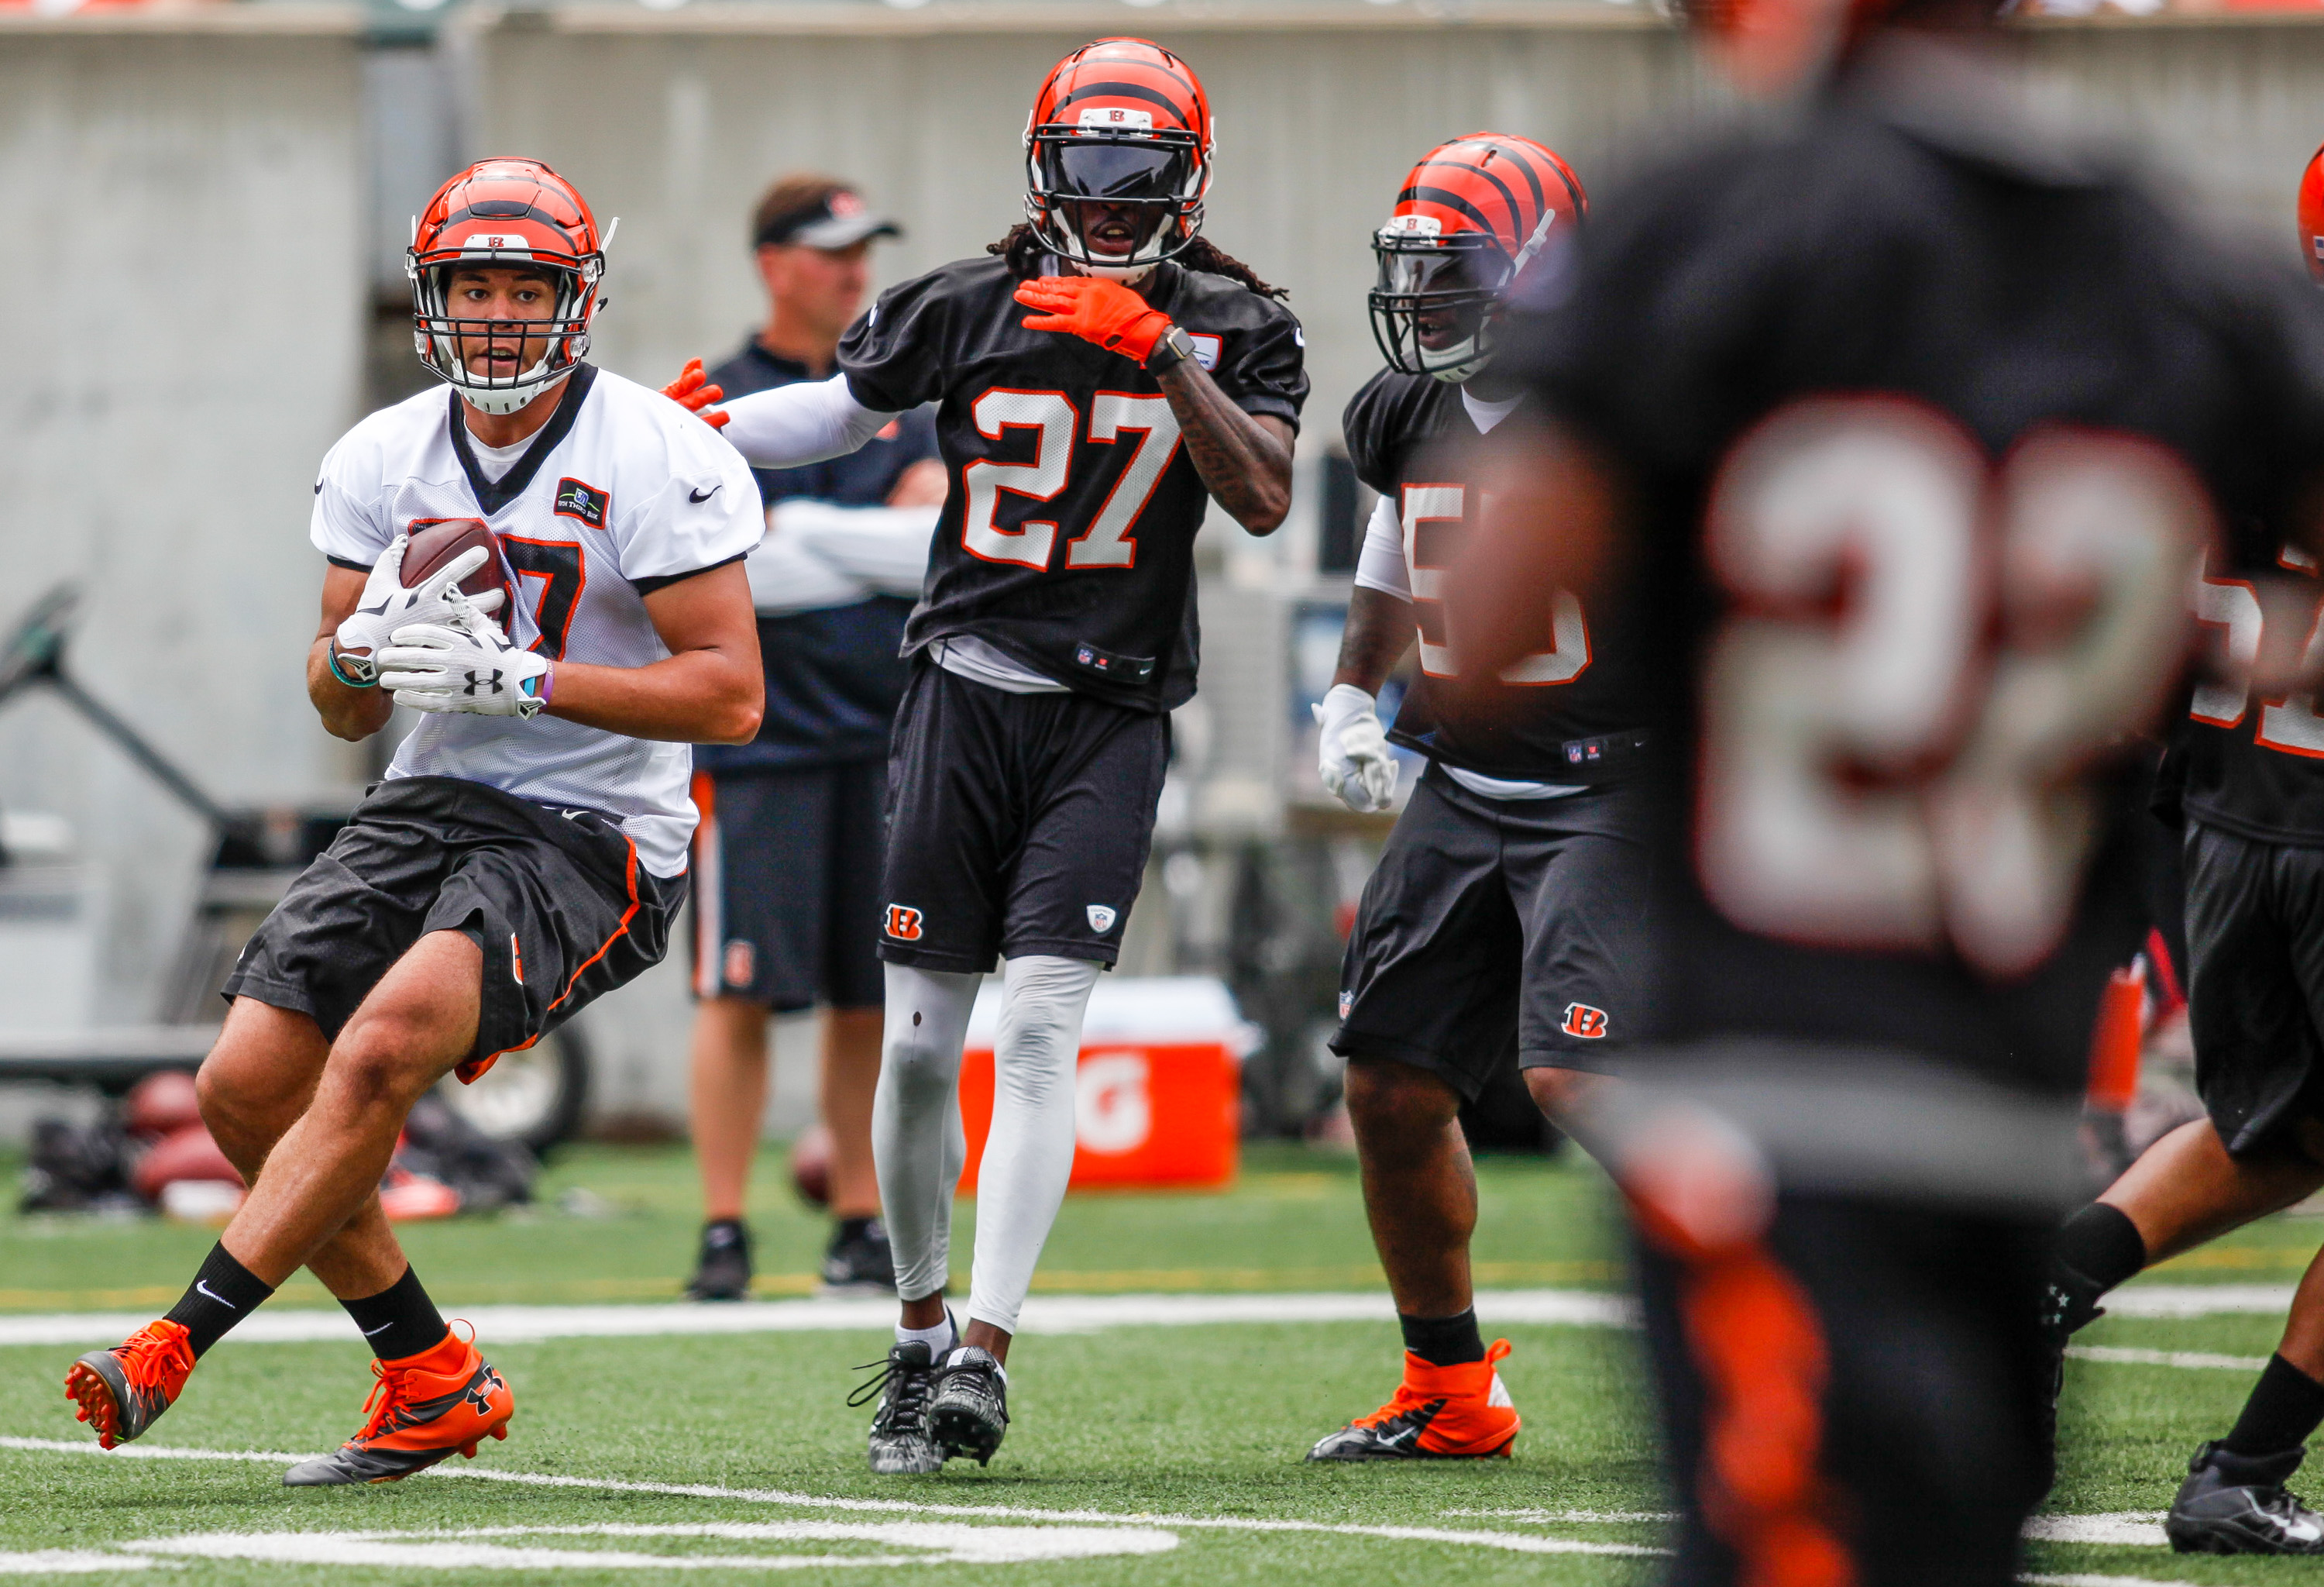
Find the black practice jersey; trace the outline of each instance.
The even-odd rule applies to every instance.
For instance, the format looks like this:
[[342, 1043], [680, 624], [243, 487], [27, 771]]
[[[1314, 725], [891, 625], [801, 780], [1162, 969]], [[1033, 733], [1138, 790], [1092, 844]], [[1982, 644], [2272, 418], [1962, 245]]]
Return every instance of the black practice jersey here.
[[1494, 778], [1581, 784], [1618, 780], [1637, 770], [1654, 694], [1641, 677], [1633, 621], [1608, 621], [1609, 611], [1588, 611], [1570, 591], [1555, 594], [1554, 647], [1506, 669], [1488, 710], [1463, 709], [1431, 682], [1454, 675], [1458, 664], [1446, 642], [1440, 584], [1476, 511], [1478, 491], [1471, 476], [1481, 436], [1453, 383], [1384, 369], [1361, 388], [1346, 409], [1342, 432], [1356, 476], [1394, 503], [1402, 537], [1417, 640], [1418, 676], [1397, 712], [1389, 737], [1434, 759]]
[[1603, 198], [1511, 328], [1507, 359], [1549, 409], [1613, 462], [1631, 503], [1626, 577], [1653, 589], [1647, 640], [1673, 717], [1691, 724], [1666, 817], [1676, 828], [1662, 1010], [1667, 1035], [1923, 1054], [2057, 1094], [2080, 1085], [2099, 989], [2136, 947], [2143, 910], [2108, 757], [2163, 716], [2185, 664], [2187, 573], [2215, 521], [2264, 524], [2280, 543], [2324, 450], [2324, 361], [2310, 291], [2204, 243], [2122, 175], [2072, 152], [2010, 146], [2008, 130], [1906, 97], [1871, 103], [1841, 90], [1784, 131], [1694, 152]]
[[[972, 636], [1071, 689], [1137, 709], [1167, 711], [1193, 696], [1198, 652], [1192, 552], [1209, 500], [1157, 381], [1132, 360], [1067, 334], [1023, 328], [1030, 311], [1012, 297], [1019, 281], [999, 256], [957, 262], [889, 290], [847, 334], [838, 355], [857, 401], [893, 411], [937, 401], [937, 438], [950, 487], [934, 539], [927, 589], [904, 636], [907, 655], [948, 635]], [[1299, 324], [1286, 309], [1223, 277], [1164, 263], [1150, 276], [1149, 301], [1191, 334], [1199, 358], [1229, 399], [1248, 411], [1296, 424], [1307, 390]]]
[[[2313, 635], [2319, 618], [2319, 565], [2314, 556], [2259, 531], [2243, 533], [2211, 560], [2196, 591], [2197, 614], [2212, 643], [2209, 664], [2193, 692], [2177, 744], [2185, 813], [2204, 823], [2252, 839], [2324, 847], [2324, 711], [2315, 692], [2273, 697], [2256, 697], [2248, 677], [2266, 623], [2295, 623], [2302, 635]], [[2273, 583], [2282, 598], [2263, 604], [2260, 591]]]

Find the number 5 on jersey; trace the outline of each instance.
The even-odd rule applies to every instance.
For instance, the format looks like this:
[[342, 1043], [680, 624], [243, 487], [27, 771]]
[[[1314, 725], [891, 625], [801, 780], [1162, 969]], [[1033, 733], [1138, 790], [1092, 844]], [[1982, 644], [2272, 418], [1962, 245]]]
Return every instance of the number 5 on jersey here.
[[[982, 559], [1048, 570], [1060, 529], [1056, 521], [1028, 520], [1011, 530], [996, 522], [1002, 493], [1048, 503], [1068, 487], [1079, 415], [1065, 393], [993, 388], [982, 394], [970, 409], [980, 434], [997, 441], [1010, 429], [1037, 431], [1031, 462], [976, 460], [962, 470], [965, 496], [963, 531], [964, 549]], [[1136, 449], [1089, 528], [1067, 541], [1067, 569], [1128, 568], [1134, 566], [1137, 548], [1131, 531], [1176, 452], [1182, 432], [1165, 396], [1100, 392], [1093, 398], [1088, 434], [1092, 443], [1117, 444], [1126, 431], [1139, 436]]]
[[[1417, 629], [1420, 665], [1428, 676], [1457, 677], [1458, 665], [1444, 638], [1443, 585], [1466, 513], [1467, 487], [1458, 484], [1406, 484], [1397, 507]], [[1522, 658], [1502, 669], [1501, 681], [1517, 687], [1567, 684], [1579, 678], [1591, 663], [1591, 647], [1582, 605], [1574, 594], [1560, 588], [1553, 596], [1554, 649]]]

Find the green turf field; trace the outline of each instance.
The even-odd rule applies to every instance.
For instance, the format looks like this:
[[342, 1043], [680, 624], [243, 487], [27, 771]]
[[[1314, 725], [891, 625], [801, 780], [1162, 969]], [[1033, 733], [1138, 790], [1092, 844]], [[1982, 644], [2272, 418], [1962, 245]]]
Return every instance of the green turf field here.
[[[1297, 1458], [1314, 1437], [1385, 1396], [1397, 1368], [1392, 1324], [1289, 1320], [1028, 1334], [1015, 1353], [1010, 1438], [989, 1471], [955, 1463], [936, 1480], [874, 1480], [861, 1469], [863, 1414], [843, 1405], [853, 1366], [883, 1351], [879, 1330], [483, 1342], [520, 1396], [512, 1438], [447, 1474], [359, 1491], [287, 1492], [276, 1461], [230, 1456], [325, 1450], [354, 1428], [368, 1379], [359, 1342], [226, 1342], [208, 1358], [181, 1402], [145, 1442], [167, 1459], [94, 1455], [57, 1386], [76, 1345], [0, 1346], [0, 1575], [59, 1566], [96, 1581], [137, 1576], [180, 1582], [713, 1579], [784, 1568], [809, 1580], [932, 1579], [966, 1583], [1268, 1582], [1351, 1570], [1379, 1582], [1651, 1582], [1662, 1508], [1628, 1336], [1610, 1326], [1515, 1326], [1505, 1376], [1528, 1423], [1515, 1460], [1462, 1468], [1311, 1468]], [[1100, 1195], [1071, 1200], [1048, 1252], [1045, 1292], [1156, 1296], [1157, 1313], [1204, 1293], [1352, 1291], [1378, 1285], [1349, 1164], [1292, 1148], [1258, 1152], [1226, 1195]], [[408, 1230], [413, 1258], [447, 1306], [645, 1304], [675, 1295], [695, 1225], [689, 1162], [677, 1150], [585, 1149], [555, 1166], [538, 1213]], [[2153, 1521], [2195, 1442], [2224, 1429], [2249, 1382], [2241, 1370], [2084, 1361], [2072, 1367], [2060, 1514]], [[180, 1287], [211, 1234], [146, 1223], [0, 1218], [0, 1324], [77, 1310], [158, 1310]], [[1598, 1178], [1585, 1163], [1486, 1162], [1478, 1259], [1493, 1287], [1609, 1289], [1619, 1271]], [[2036, 1542], [2030, 1568], [2055, 1578], [2209, 1583], [2308, 1581], [2313, 1563], [2183, 1560], [2153, 1545]], [[2157, 1276], [2157, 1283], [2289, 1284], [2324, 1232], [2317, 1221], [2285, 1217]], [[2274, 1336], [2265, 1315], [2106, 1319], [2083, 1337], [2102, 1349], [2264, 1357]], [[757, 1223], [770, 1299], [804, 1292], [821, 1230], [769, 1174]], [[316, 1305], [319, 1291], [290, 1287], [275, 1306]]]

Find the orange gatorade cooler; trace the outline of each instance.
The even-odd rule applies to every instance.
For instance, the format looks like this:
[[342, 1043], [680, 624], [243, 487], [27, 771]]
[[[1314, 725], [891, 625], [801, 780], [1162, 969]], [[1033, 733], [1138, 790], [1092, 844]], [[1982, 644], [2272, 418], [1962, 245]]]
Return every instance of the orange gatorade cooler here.
[[[1238, 1163], [1240, 1060], [1256, 1045], [1256, 1030], [1242, 1020], [1224, 984], [1209, 977], [1121, 978], [1107, 973], [1098, 978], [1084, 1022], [1075, 1104], [1077, 1147], [1070, 1185], [1076, 1188], [1095, 1186], [1222, 1186], [1231, 1181]], [[969, 1152], [960, 1190], [973, 1192], [991, 1122], [994, 1093], [993, 1046], [1001, 1001], [1001, 976], [994, 974], [982, 987], [969, 1028], [959, 1092]]]

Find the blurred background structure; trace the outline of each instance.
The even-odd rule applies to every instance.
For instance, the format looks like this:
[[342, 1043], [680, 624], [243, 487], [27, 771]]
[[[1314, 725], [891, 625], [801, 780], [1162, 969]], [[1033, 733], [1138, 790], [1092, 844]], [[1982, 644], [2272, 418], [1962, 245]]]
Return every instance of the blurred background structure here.
[[[300, 660], [313, 632], [321, 561], [305, 540], [309, 484], [325, 448], [364, 411], [419, 388], [401, 261], [409, 222], [443, 177], [484, 152], [544, 157], [620, 220], [595, 361], [658, 385], [691, 355], [722, 356], [760, 315], [745, 217], [770, 177], [794, 168], [840, 171], [910, 229], [875, 258], [888, 281], [981, 249], [1020, 217], [1024, 106], [1042, 70], [1093, 35], [1152, 35], [1203, 71], [1222, 128], [1208, 235], [1293, 294], [1314, 377], [1293, 523], [1262, 542], [1216, 519], [1203, 539], [1204, 692], [1177, 722], [1177, 762], [1122, 970], [1222, 976], [1265, 1038], [1246, 1069], [1246, 1119], [1265, 1133], [1303, 1129], [1337, 1085], [1326, 1054], [1342, 935], [1386, 822], [1348, 817], [1321, 798], [1305, 706], [1327, 684], [1360, 529], [1369, 507], [1337, 448], [1340, 408], [1379, 364], [1365, 318], [1370, 233], [1418, 151], [1483, 125], [1546, 141], [1602, 192], [1611, 152], [1672, 136], [1720, 105], [1674, 27], [1640, 0], [614, 0], [549, 5], [0, 0], [0, 633], [63, 584], [80, 593], [65, 670], [220, 804], [254, 815], [235, 871], [210, 871], [218, 834], [52, 687], [36, 683], [0, 701], [0, 1056], [105, 1048], [93, 1034], [214, 1019], [196, 925], [263, 906], [270, 868], [300, 857], [295, 810], [346, 808], [384, 757], [325, 736], [305, 703]], [[2136, 129], [2172, 155], [2174, 189], [2284, 248], [2300, 169], [2324, 133], [2324, 5], [2048, 2], [2023, 31], [2037, 94], [2062, 113]], [[598, 1121], [679, 1119], [688, 1010], [677, 958], [582, 1020]], [[784, 1133], [810, 1114], [811, 1065], [788, 1052], [770, 1127]], [[31, 1094], [0, 1084], [0, 1139], [21, 1130]]]

